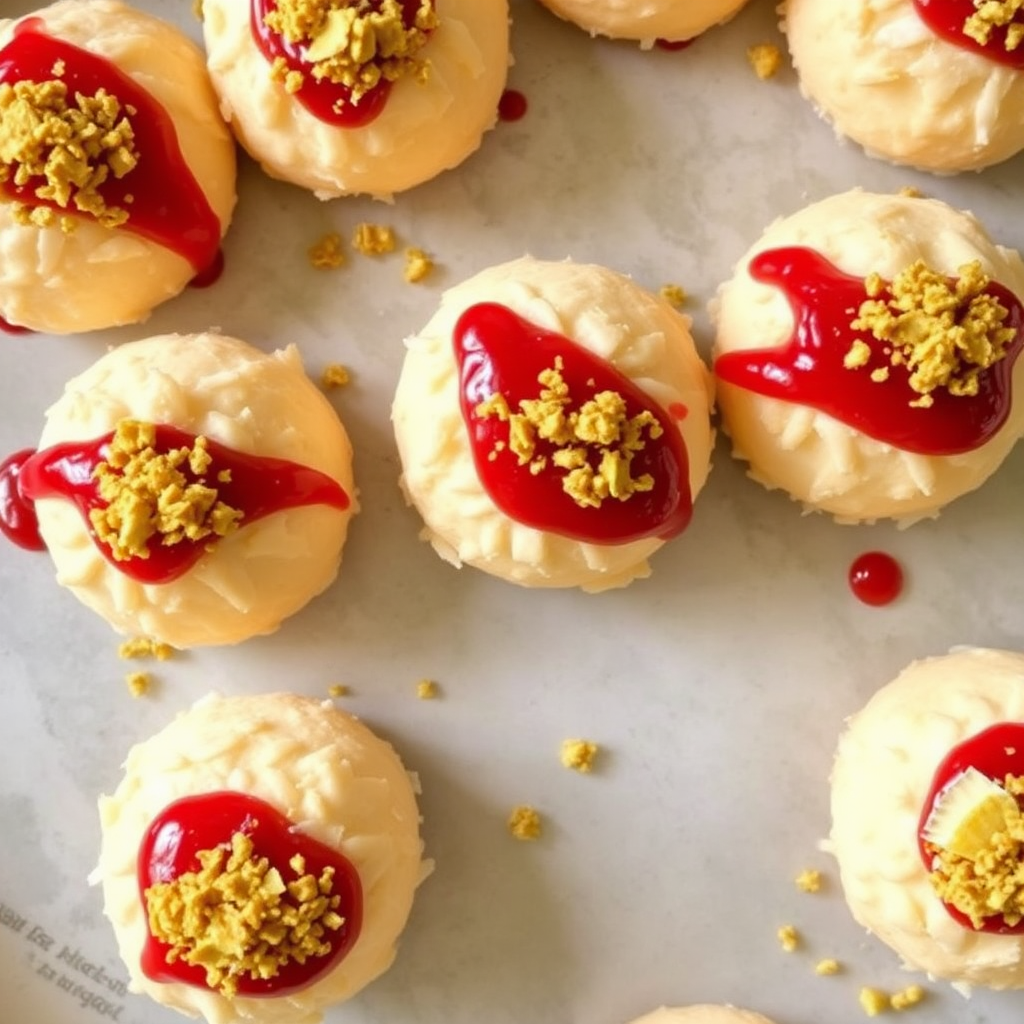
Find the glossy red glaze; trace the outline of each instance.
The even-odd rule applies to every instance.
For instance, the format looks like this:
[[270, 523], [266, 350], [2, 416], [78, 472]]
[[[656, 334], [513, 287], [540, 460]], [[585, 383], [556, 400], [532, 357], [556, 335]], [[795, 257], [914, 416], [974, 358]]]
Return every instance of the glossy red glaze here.
[[[307, 987], [339, 962], [358, 939], [362, 922], [362, 886], [355, 868], [340, 852], [300, 832], [292, 822], [265, 801], [238, 792], [222, 791], [183, 798], [169, 805], [152, 822], [140, 845], [137, 868], [140, 895], [145, 913], [145, 891], [154, 884], [172, 882], [182, 874], [200, 869], [197, 853], [230, 844], [233, 835], [241, 831], [253, 841], [255, 857], [265, 857], [287, 883], [297, 877], [288, 862], [298, 853], [305, 858], [306, 873], [319, 877], [326, 866], [334, 869], [332, 893], [341, 897], [337, 913], [344, 918], [344, 925], [324, 938], [332, 945], [329, 954], [300, 963], [294, 960], [284, 965], [273, 979], [254, 979], [244, 974], [238, 977], [238, 994], [255, 997], [281, 996]], [[157, 982], [179, 982], [206, 989], [205, 970], [180, 961], [166, 962], [171, 947], [148, 934], [141, 958], [141, 967], [146, 976]]]
[[223, 250], [219, 247], [213, 259], [204, 270], [196, 274], [189, 282], [189, 287], [198, 288], [208, 288], [217, 282], [223, 274], [225, 263]]
[[654, 44], [659, 48], [670, 52], [682, 50], [687, 48], [693, 44], [699, 36], [696, 36], [689, 39], [683, 40], [679, 40], [657, 39]]
[[33, 503], [24, 498], [18, 485], [19, 478], [23, 465], [34, 453], [34, 449], [27, 449], [15, 453], [0, 463], [0, 530], [10, 541], [28, 550], [45, 550], [45, 545], [40, 535]]
[[848, 575], [849, 586], [856, 597], [865, 604], [876, 606], [883, 606], [892, 603], [901, 594], [903, 587], [903, 572], [898, 562], [889, 554], [878, 551], [869, 551], [858, 556], [851, 564]]
[[[273, 513], [296, 507], [323, 504], [342, 510], [349, 508], [349, 497], [338, 483], [322, 472], [285, 460], [240, 453], [211, 440], [207, 446], [213, 461], [206, 478], [214, 482], [220, 470], [230, 470], [230, 481], [216, 483], [220, 500], [244, 513], [239, 528]], [[44, 498], [62, 498], [74, 502], [88, 525], [90, 510], [105, 507], [92, 475], [97, 465], [108, 457], [112, 432], [96, 440], [60, 444], [36, 453], [22, 464], [18, 490], [29, 502]], [[111, 564], [126, 575], [142, 583], [168, 583], [179, 577], [195, 564], [218, 538], [211, 536], [195, 542], [186, 541], [164, 547], [155, 537], [148, 557], [115, 561], [107, 544], [97, 538], [90, 527], [94, 542]], [[157, 425], [155, 449], [160, 452], [194, 444], [196, 436], [168, 425]], [[180, 467], [187, 474], [187, 465]]]
[[[954, 748], [938, 766], [920, 812], [917, 839], [921, 858], [926, 870], [930, 871], [932, 860], [923, 835], [925, 826], [938, 797], [962, 772], [971, 767], [994, 781], [1002, 783], [1006, 775], [1024, 776], [1024, 723], [1008, 722], [995, 725], [969, 738]], [[950, 915], [967, 929], [1003, 934], [1024, 934], [1024, 921], [1012, 926], [1005, 923], [1002, 917], [986, 919], [981, 929], [974, 929], [970, 919], [948, 904], [944, 904]]]
[[[1019, 69], [1024, 69], [1024, 44], [1013, 50], [1006, 50], [1007, 27], [994, 27], [987, 43], [983, 44], [964, 33], [963, 29], [966, 21], [978, 11], [973, 0], [914, 0], [914, 7], [925, 24], [939, 37], [962, 48], [982, 55], [995, 62]], [[1024, 10], [1015, 13], [1012, 24], [1024, 24]]]
[[[106, 204], [129, 210], [129, 218], [120, 228], [151, 240], [182, 256], [200, 273], [215, 259], [221, 236], [221, 224], [191, 172], [180, 149], [174, 125], [164, 108], [138, 83], [105, 58], [46, 34], [40, 18], [26, 18], [17, 24], [13, 39], [0, 50], [0, 82], [52, 80], [54, 65], [60, 62], [65, 66], [61, 77], [72, 95], [75, 91], [91, 96], [102, 89], [118, 98], [123, 110], [131, 106], [137, 112], [129, 115], [139, 156], [137, 167], [120, 179], [111, 176], [100, 188]], [[43, 179], [33, 179], [19, 187], [8, 181], [0, 185], [7, 198], [31, 206], [58, 206], [33, 194]], [[79, 216], [71, 206], [61, 212]]]
[[0, 316], [0, 332], [16, 335], [34, 333], [31, 329], [23, 326], [12, 324]]
[[[986, 288], [1010, 311], [1004, 325], [1017, 331], [1005, 357], [980, 375], [977, 396], [954, 396], [944, 389], [933, 391], [934, 404], [926, 409], [909, 405], [917, 396], [909, 384], [909, 371], [905, 366], [889, 367], [889, 379], [878, 384], [870, 379], [870, 369], [890, 365], [880, 342], [866, 331], [855, 331], [849, 326], [866, 295], [863, 279], [843, 273], [816, 251], [796, 246], [763, 251], [753, 258], [749, 268], [752, 278], [782, 288], [792, 309], [796, 328], [790, 340], [779, 348], [731, 351], [715, 360], [715, 372], [722, 381], [762, 395], [814, 407], [875, 439], [910, 452], [937, 456], [968, 452], [981, 446], [995, 435], [1009, 415], [1012, 399], [1011, 374], [1024, 342], [1024, 309], [1016, 296], [995, 281]], [[843, 359], [855, 339], [863, 340], [873, 351], [868, 365], [855, 370], [844, 368]]]
[[[460, 401], [478, 474], [489, 495], [506, 515], [526, 525], [588, 543], [619, 544], [654, 536], [667, 539], [684, 530], [692, 515], [687, 455], [678, 427], [664, 410], [619, 370], [568, 338], [530, 323], [499, 303], [483, 303], [467, 308], [456, 325], [453, 340], [460, 376]], [[474, 412], [479, 403], [500, 392], [514, 410], [522, 399], [535, 398], [538, 392], [537, 376], [553, 367], [557, 356], [563, 360], [562, 374], [576, 407], [604, 389], [617, 392], [625, 399], [629, 418], [645, 410], [654, 414], [664, 433], [635, 454], [631, 469], [634, 478], [649, 472], [655, 480], [653, 491], [634, 494], [626, 500], [606, 499], [599, 508], [581, 508], [562, 489], [562, 472], [550, 466], [535, 476], [508, 448], [489, 459], [497, 443], [508, 443], [509, 429], [496, 416], [480, 417]], [[538, 441], [538, 455], [554, 450], [547, 442]]]
[[504, 122], [513, 122], [522, 119], [528, 111], [528, 102], [526, 96], [520, 91], [513, 89], [505, 89], [499, 100], [498, 111], [499, 119]]

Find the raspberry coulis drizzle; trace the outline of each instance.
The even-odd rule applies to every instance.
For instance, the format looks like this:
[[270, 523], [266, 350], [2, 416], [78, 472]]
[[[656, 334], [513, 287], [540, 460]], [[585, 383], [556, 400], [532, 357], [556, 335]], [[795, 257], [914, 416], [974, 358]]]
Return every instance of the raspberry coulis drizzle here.
[[[69, 97], [79, 92], [90, 97], [102, 89], [117, 98], [124, 113], [129, 106], [136, 112], [128, 115], [138, 156], [137, 167], [120, 179], [111, 176], [100, 186], [106, 206], [125, 208], [130, 215], [121, 228], [153, 241], [182, 256], [201, 274], [216, 259], [221, 237], [221, 224], [183, 158], [174, 125], [165, 110], [145, 89], [105, 58], [46, 34], [43, 20], [30, 16], [17, 24], [12, 40], [0, 50], [0, 82], [13, 84], [19, 81], [43, 82], [54, 79], [54, 66], [64, 65], [60, 80], [67, 84]], [[9, 181], [0, 184], [0, 188], [7, 198], [30, 206], [45, 206], [78, 216], [72, 203], [67, 209], [35, 195], [35, 189], [45, 182], [35, 177], [22, 186]]]
[[[570, 339], [535, 325], [498, 303], [481, 303], [466, 309], [455, 326], [453, 341], [460, 378], [460, 403], [478, 475], [488, 494], [505, 514], [525, 525], [588, 543], [619, 544], [654, 536], [667, 539], [686, 529], [692, 515], [687, 455], [680, 433], [671, 416], [619, 370]], [[479, 417], [475, 407], [499, 392], [514, 411], [522, 400], [538, 397], [538, 375], [552, 368], [559, 357], [563, 360], [561, 374], [577, 406], [603, 390], [618, 392], [626, 402], [626, 415], [631, 418], [646, 410], [653, 414], [664, 431], [657, 439], [646, 438], [645, 447], [634, 454], [630, 472], [634, 478], [649, 472], [655, 481], [652, 491], [634, 493], [625, 501], [607, 497], [598, 508], [578, 506], [563, 490], [561, 473], [550, 466], [535, 475], [508, 449], [509, 427], [495, 416]], [[549, 455], [553, 447], [539, 440], [536, 453]], [[675, 419], [682, 419], [686, 410], [676, 410]], [[496, 446], [505, 446], [492, 460]]]
[[892, 603], [901, 594], [903, 586], [903, 573], [900, 564], [889, 554], [879, 551], [868, 551], [858, 556], [851, 565], [848, 574], [849, 586], [855, 596], [864, 603], [873, 606], [882, 606]]
[[[112, 432], [93, 441], [63, 443], [35, 453], [21, 461], [16, 474], [16, 484], [11, 503], [11, 522], [19, 516], [27, 523], [27, 510], [38, 499], [62, 498], [73, 502], [81, 513], [99, 550], [111, 564], [130, 578], [143, 583], [168, 583], [186, 573], [219, 538], [212, 535], [197, 541], [184, 540], [171, 545], [162, 545], [158, 535], [150, 539], [149, 558], [135, 557], [120, 561], [114, 559], [109, 546], [95, 535], [89, 522], [89, 511], [105, 507], [93, 475], [98, 464], [108, 458]], [[243, 513], [239, 528], [271, 514], [291, 508], [321, 504], [344, 510], [349, 507], [350, 498], [336, 481], [320, 471], [285, 460], [242, 453], [210, 440], [207, 447], [213, 461], [206, 479], [216, 482], [218, 473], [227, 469], [231, 479], [215, 483], [219, 500]], [[196, 436], [167, 425], [157, 425], [155, 450], [162, 453], [195, 443]], [[43, 546], [22, 543], [17, 531], [2, 531], [21, 546]], [[179, 468], [187, 475], [187, 463]]]
[[[162, 810], [150, 825], [139, 848], [137, 871], [140, 894], [145, 912], [145, 892], [151, 885], [172, 882], [182, 874], [199, 870], [198, 853], [222, 846], [229, 847], [233, 835], [240, 831], [252, 839], [255, 857], [265, 857], [287, 883], [295, 876], [288, 863], [297, 853], [305, 859], [305, 872], [319, 878], [325, 867], [334, 868], [332, 894], [340, 897], [337, 913], [345, 920], [340, 928], [323, 936], [332, 948], [323, 956], [285, 963], [274, 978], [255, 979], [245, 973], [237, 976], [239, 996], [279, 996], [305, 988], [336, 963], [352, 948], [360, 933], [362, 921], [362, 885], [354, 866], [338, 851], [296, 830], [296, 826], [275, 808], [256, 797], [232, 791], [221, 791], [181, 798]], [[180, 982], [206, 989], [205, 969], [178, 960], [166, 962], [171, 946], [153, 937], [148, 932], [141, 956], [141, 968], [148, 978], [161, 983]]]
[[[926, 870], [931, 872], [933, 856], [929, 851], [924, 835], [925, 826], [937, 800], [951, 783], [968, 768], [972, 767], [986, 777], [1001, 784], [1007, 775], [1024, 776], [1024, 723], [1008, 722], [994, 725], [975, 735], [953, 748], [938, 767], [923, 804], [918, 823], [917, 841], [921, 858]], [[980, 929], [975, 929], [970, 919], [948, 903], [943, 902], [946, 909], [955, 920], [969, 930], [1003, 934], [1024, 934], [1024, 920], [1015, 925], [1008, 925], [1000, 915], [984, 919]]]
[[45, 550], [45, 545], [40, 535], [34, 505], [24, 499], [20, 491], [19, 480], [23, 464], [36, 453], [34, 449], [25, 449], [11, 455], [0, 464], [0, 531], [10, 540], [19, 546], [31, 550]]
[[[1024, 308], [1016, 296], [997, 282], [991, 282], [984, 291], [995, 296], [1009, 312], [1004, 324], [1017, 332], [1004, 357], [979, 375], [979, 390], [976, 396], [953, 396], [945, 388], [932, 391], [933, 404], [928, 409], [909, 405], [918, 396], [909, 385], [909, 368], [890, 365], [883, 345], [867, 331], [855, 331], [849, 326], [867, 296], [863, 279], [842, 272], [817, 251], [802, 247], [786, 247], [759, 252], [750, 262], [749, 271], [753, 279], [782, 288], [792, 310], [795, 323], [793, 335], [779, 348], [730, 351], [715, 359], [715, 374], [724, 382], [769, 397], [813, 407], [879, 441], [913, 453], [937, 456], [964, 453], [980, 447], [1000, 429], [1011, 411], [1013, 366], [1024, 344]], [[863, 340], [873, 352], [867, 366], [848, 370], [842, 362], [854, 340]], [[871, 370], [888, 366], [889, 378], [881, 383], [870, 380]], [[890, 297], [886, 290], [878, 299]]]
[[[939, 37], [962, 48], [981, 55], [997, 63], [1018, 69], [1024, 69], [1024, 44], [1011, 51], [1006, 48], [1008, 26], [993, 26], [987, 43], [979, 42], [964, 32], [965, 22], [979, 11], [973, 0], [913, 0], [914, 7], [922, 21]], [[1024, 9], [1015, 13], [1010, 25], [1024, 25]]]

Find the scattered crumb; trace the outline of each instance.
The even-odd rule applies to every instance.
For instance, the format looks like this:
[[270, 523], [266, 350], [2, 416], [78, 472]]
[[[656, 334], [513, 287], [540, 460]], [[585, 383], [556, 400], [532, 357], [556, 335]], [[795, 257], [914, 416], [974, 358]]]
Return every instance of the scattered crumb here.
[[423, 249], [411, 247], [405, 250], [405, 266], [403, 274], [405, 281], [409, 283], [419, 283], [431, 274], [434, 268], [434, 261]]
[[772, 43], [759, 43], [747, 48], [747, 60], [759, 79], [764, 80], [771, 78], [779, 71], [782, 63], [782, 55], [778, 46]]
[[325, 366], [321, 376], [321, 384], [324, 389], [331, 390], [343, 387], [349, 384], [351, 379], [350, 373], [347, 367], [339, 363], [332, 363]]
[[440, 694], [440, 690], [436, 681], [428, 679], [422, 679], [417, 684], [417, 697], [422, 700], [428, 700], [437, 698]]
[[786, 952], [792, 952], [796, 950], [800, 944], [800, 937], [796, 927], [790, 924], [786, 924], [778, 928], [777, 935], [782, 948]]
[[975, 11], [965, 20], [962, 30], [965, 35], [983, 46], [988, 45], [993, 28], [1006, 27], [1004, 49], [1009, 52], [1016, 51], [1024, 41], [1024, 24], [1015, 20], [1016, 14], [1024, 8], [1024, 0], [974, 0]]
[[336, 232], [327, 232], [308, 249], [308, 258], [310, 265], [317, 269], [335, 269], [343, 266], [346, 262], [341, 235]]
[[599, 749], [596, 743], [584, 739], [568, 738], [562, 741], [560, 755], [560, 759], [563, 766], [582, 773], [590, 773], [593, 768], [593, 763]]
[[164, 662], [173, 656], [175, 650], [169, 644], [155, 641], [145, 637], [135, 637], [123, 641], [118, 648], [118, 657], [126, 660], [152, 657]]
[[685, 291], [680, 285], [672, 283], [668, 283], [661, 286], [659, 290], [659, 295], [666, 301], [676, 308], [682, 307], [686, 302], [688, 297]]
[[866, 1016], [874, 1017], [886, 1011], [890, 1005], [889, 998], [886, 993], [878, 989], [867, 987], [862, 987], [857, 998]]
[[919, 187], [911, 185], [904, 185], [898, 191], [898, 195], [909, 198], [924, 198], [924, 193]]
[[820, 976], [833, 976], [840, 973], [841, 968], [839, 962], [833, 958], [819, 960], [815, 966], [815, 973]]
[[396, 246], [396, 241], [393, 229], [388, 226], [364, 222], [357, 225], [353, 233], [352, 245], [357, 251], [366, 256], [376, 256], [393, 252]]
[[890, 999], [890, 1003], [893, 1009], [899, 1011], [909, 1008], [920, 1003], [925, 997], [926, 993], [922, 986], [914, 984], [904, 989], [893, 994]]
[[150, 690], [152, 683], [152, 678], [150, 674], [145, 672], [132, 672], [125, 675], [125, 681], [129, 691], [133, 697], [138, 698], [142, 697]]
[[800, 891], [811, 894], [818, 893], [822, 885], [822, 879], [821, 872], [815, 869], [804, 869], [794, 878], [794, 883]]
[[348, 685], [337, 683], [335, 684], [331, 684], [328, 688], [328, 693], [331, 698], [339, 698], [349, 695], [351, 691]]
[[542, 829], [540, 815], [533, 807], [526, 805], [519, 805], [513, 809], [509, 816], [507, 823], [510, 833], [517, 839], [525, 841], [532, 841], [540, 838]]

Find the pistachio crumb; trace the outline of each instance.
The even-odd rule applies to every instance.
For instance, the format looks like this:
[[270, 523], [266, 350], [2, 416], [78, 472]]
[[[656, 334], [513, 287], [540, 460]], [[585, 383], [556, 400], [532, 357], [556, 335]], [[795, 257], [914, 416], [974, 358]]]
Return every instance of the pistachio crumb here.
[[516, 839], [524, 841], [532, 841], [540, 838], [542, 829], [541, 818], [536, 809], [527, 805], [519, 805], [513, 809], [507, 821], [507, 825], [510, 832]]
[[394, 230], [389, 226], [364, 222], [357, 225], [353, 233], [352, 246], [363, 255], [370, 256], [384, 255], [394, 251], [396, 244]]
[[858, 995], [858, 1000], [865, 1014], [870, 1017], [874, 1017], [886, 1011], [890, 1007], [889, 997], [885, 992], [876, 988], [862, 987]]
[[786, 952], [793, 952], [800, 946], [800, 936], [796, 928], [791, 924], [787, 924], [780, 926], [777, 930], [777, 936], [782, 948]]
[[125, 681], [128, 689], [132, 696], [136, 698], [142, 697], [150, 690], [152, 682], [152, 678], [149, 673], [143, 672], [130, 672], [125, 677]]
[[327, 232], [308, 249], [308, 259], [311, 266], [317, 269], [338, 269], [346, 263], [346, 259], [340, 234], [336, 232]]
[[338, 698], [346, 696], [350, 694], [350, 687], [344, 684], [336, 683], [330, 685], [328, 688], [328, 693], [331, 698]]
[[160, 661], [165, 661], [172, 657], [175, 650], [167, 643], [155, 641], [146, 637], [134, 637], [121, 642], [118, 648], [118, 657], [126, 660], [152, 657]]
[[581, 773], [592, 773], [594, 760], [598, 752], [599, 748], [597, 744], [589, 740], [573, 738], [567, 738], [562, 741], [560, 753], [560, 759], [563, 766]]
[[675, 308], [681, 308], [686, 302], [688, 297], [683, 287], [674, 283], [666, 283], [660, 287], [659, 294], [662, 298]]
[[890, 1004], [893, 1009], [897, 1011], [901, 1011], [921, 1003], [925, 997], [926, 993], [924, 988], [917, 984], [913, 984], [904, 989], [892, 994], [890, 998]]
[[819, 976], [833, 976], [839, 974], [841, 969], [839, 962], [833, 958], [826, 958], [818, 961], [815, 966], [815, 973]]
[[403, 273], [404, 279], [407, 283], [419, 283], [428, 277], [434, 269], [433, 259], [423, 249], [411, 247], [405, 250], [405, 265]]
[[325, 366], [321, 375], [321, 384], [324, 389], [328, 390], [332, 390], [343, 387], [349, 384], [351, 379], [350, 372], [347, 367], [339, 363], [330, 363]]
[[440, 694], [440, 689], [436, 681], [429, 679], [423, 679], [418, 681], [416, 690], [418, 699], [427, 700], [436, 699]]
[[816, 869], [804, 869], [794, 878], [794, 883], [799, 890], [805, 893], [814, 894], [820, 891], [822, 884], [822, 877], [821, 872]]
[[778, 46], [773, 43], [762, 43], [749, 46], [746, 53], [748, 62], [760, 80], [766, 80], [778, 73], [782, 63], [782, 55]]

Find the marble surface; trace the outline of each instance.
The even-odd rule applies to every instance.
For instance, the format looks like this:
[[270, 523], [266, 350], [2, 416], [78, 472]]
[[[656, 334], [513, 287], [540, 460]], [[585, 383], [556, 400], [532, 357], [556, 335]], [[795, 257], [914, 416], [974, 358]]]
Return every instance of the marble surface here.
[[[144, 326], [69, 338], [5, 337], [0, 348], [0, 450], [32, 446], [65, 378], [94, 361], [109, 344], [152, 333], [220, 327], [266, 348], [297, 342], [315, 375], [330, 360], [349, 364], [355, 380], [332, 398], [354, 438], [363, 510], [353, 525], [339, 582], [273, 636], [230, 649], [193, 652], [157, 666], [154, 696], [132, 700], [112, 632], [54, 583], [46, 556], [0, 547], [0, 581], [6, 609], [0, 633], [0, 1013], [4, 1021], [169, 1024], [179, 1018], [125, 992], [97, 889], [86, 884], [98, 847], [97, 795], [114, 787], [125, 751], [203, 693], [289, 689], [320, 695], [335, 681], [353, 688], [343, 703], [392, 740], [423, 782], [424, 835], [438, 870], [423, 888], [392, 970], [328, 1021], [436, 1024], [619, 1024], [661, 1003], [730, 1002], [760, 1010], [782, 1024], [850, 1024], [865, 1019], [856, 998], [862, 984], [892, 991], [918, 980], [848, 918], [831, 861], [818, 847], [828, 828], [828, 769], [842, 721], [911, 659], [961, 644], [1024, 646], [1024, 450], [1019, 448], [991, 481], [932, 521], [909, 528], [838, 526], [750, 483], [721, 440], [691, 528], [654, 557], [652, 578], [604, 595], [523, 591], [470, 570], [454, 571], [417, 539], [418, 520], [401, 502], [388, 413], [405, 337], [429, 318], [441, 289], [486, 265], [523, 254], [606, 263], [654, 289], [669, 280], [686, 286], [701, 350], [711, 347], [705, 305], [748, 244], [772, 218], [854, 184], [885, 191], [909, 184], [982, 215], [1002, 243], [1024, 247], [1019, 158], [976, 176], [941, 179], [885, 165], [839, 143], [800, 96], [790, 71], [760, 83], [745, 62], [748, 44], [779, 40], [771, 0], [754, 0], [733, 22], [678, 53], [592, 40], [528, 0], [513, 0], [515, 64], [509, 79], [530, 101], [525, 119], [498, 126], [468, 163], [388, 205], [357, 199], [322, 203], [243, 164], [236, 221], [226, 240], [226, 273], [216, 286], [167, 303]], [[324, 274], [307, 267], [305, 250], [326, 229], [348, 232], [362, 219], [392, 224], [404, 241], [435, 253], [439, 272], [419, 287], [401, 283], [401, 259], [350, 258], [347, 268]], [[969, 1001], [937, 982], [914, 1017], [935, 1024], [1011, 1024], [1024, 1013], [1024, 993], [978, 993]], [[845, 586], [850, 560], [869, 547], [898, 556], [909, 577], [903, 598], [884, 610], [859, 605]], [[560, 767], [559, 744], [565, 736], [588, 736], [603, 747], [598, 771], [585, 777]], [[505, 832], [505, 817], [515, 803], [535, 803], [547, 821], [541, 842], [517, 843]], [[149, 0], [145, 7], [178, 21], [198, 40], [199, 29], [178, 0]], [[798, 893], [792, 878], [805, 866], [823, 869], [827, 886], [817, 897]], [[782, 953], [775, 930], [792, 922], [806, 938], [797, 953]], [[823, 956], [842, 961], [839, 977], [817, 978], [812, 967]], [[417, 700], [416, 681], [438, 679], [440, 700]], [[4, 15], [31, 9], [23, 0], [5, 0]]]

